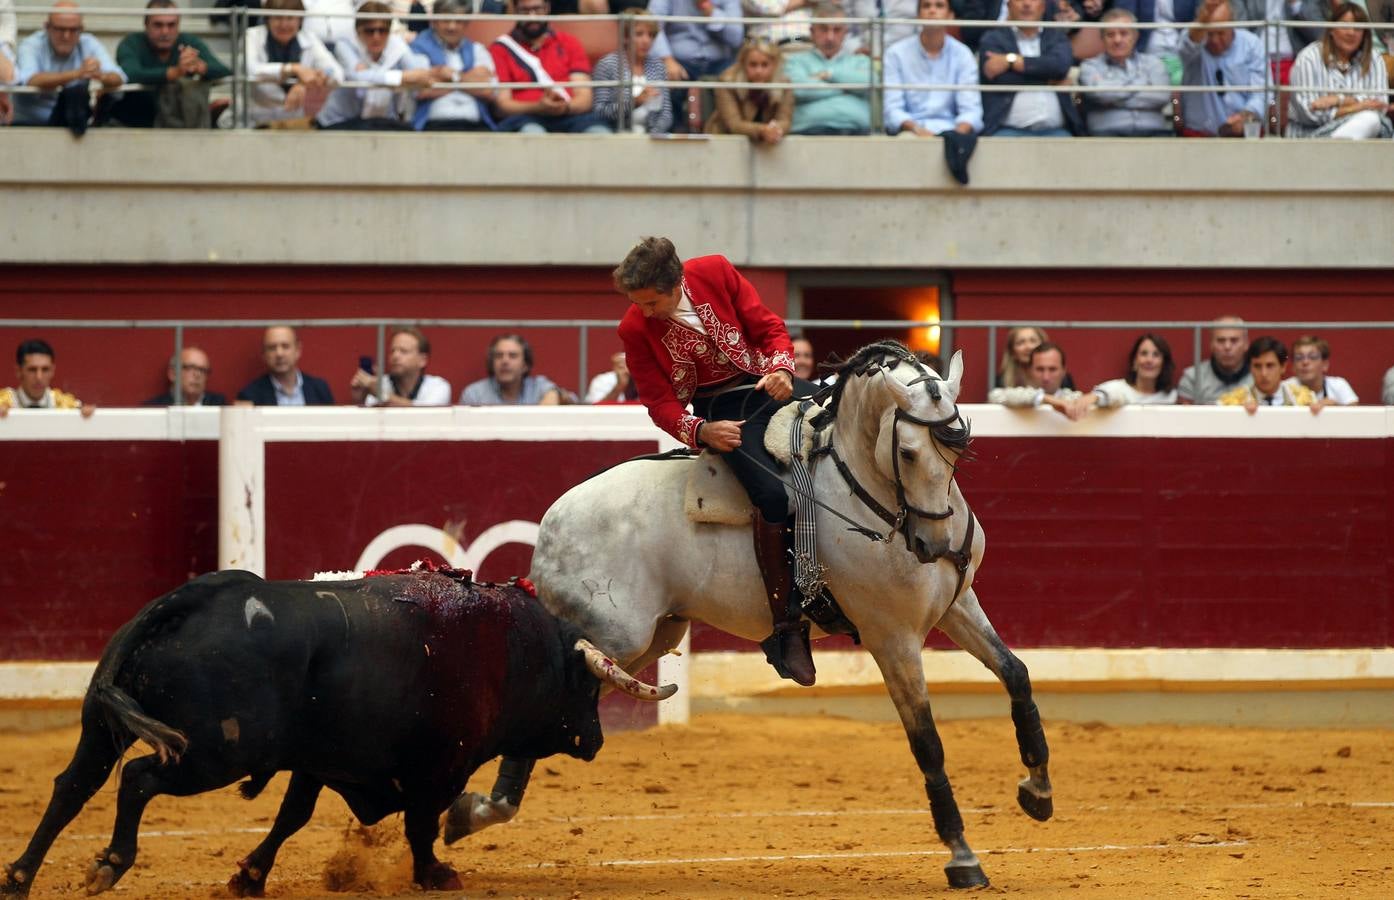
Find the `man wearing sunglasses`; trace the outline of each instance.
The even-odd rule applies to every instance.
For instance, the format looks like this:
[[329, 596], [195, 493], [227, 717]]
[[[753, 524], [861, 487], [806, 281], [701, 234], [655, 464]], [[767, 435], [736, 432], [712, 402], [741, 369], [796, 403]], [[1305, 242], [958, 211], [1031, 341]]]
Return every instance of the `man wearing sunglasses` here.
[[63, 125], [67, 122], [52, 121], [60, 89], [83, 86], [87, 81], [97, 81], [106, 89], [115, 89], [126, 82], [125, 75], [96, 37], [83, 31], [83, 17], [74, 11], [78, 4], [67, 0], [55, 3], [42, 31], [29, 35], [18, 47], [15, 83], [40, 88], [42, 93], [16, 95], [14, 101], [14, 125]]
[[[152, 86], [153, 90], [127, 93], [115, 107], [114, 116], [120, 123], [129, 127], [154, 128], [162, 101], [177, 106], [186, 92], [197, 115], [188, 125], [207, 125], [207, 82], [232, 76], [230, 69], [218, 59], [200, 38], [180, 31], [181, 19], [174, 0], [149, 0], [145, 7], [151, 12], [144, 18], [144, 31], [127, 35], [118, 45], [116, 57], [119, 65], [132, 83]], [[166, 120], [161, 125], [175, 124]]]

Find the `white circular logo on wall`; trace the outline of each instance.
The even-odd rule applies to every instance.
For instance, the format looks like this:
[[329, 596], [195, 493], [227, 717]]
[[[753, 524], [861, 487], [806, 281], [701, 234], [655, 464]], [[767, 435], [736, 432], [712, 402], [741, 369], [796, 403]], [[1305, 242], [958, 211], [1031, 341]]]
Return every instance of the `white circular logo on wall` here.
[[382, 560], [395, 550], [407, 547], [420, 547], [439, 554], [452, 566], [477, 572], [490, 554], [499, 547], [512, 542], [535, 546], [539, 529], [538, 523], [521, 520], [511, 520], [490, 527], [480, 534], [467, 546], [463, 546], [453, 537], [441, 528], [423, 524], [409, 524], [393, 526], [376, 536], [362, 552], [354, 567], [359, 572], [377, 569]]

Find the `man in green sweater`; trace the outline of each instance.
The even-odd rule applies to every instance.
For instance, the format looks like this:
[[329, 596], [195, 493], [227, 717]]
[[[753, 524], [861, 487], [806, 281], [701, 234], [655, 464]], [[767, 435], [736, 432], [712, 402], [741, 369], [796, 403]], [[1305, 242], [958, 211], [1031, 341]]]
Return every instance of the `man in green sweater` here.
[[870, 119], [868, 93], [871, 75], [870, 56], [855, 52], [844, 43], [849, 27], [841, 22], [816, 22], [820, 19], [844, 18], [846, 14], [841, 6], [834, 3], [818, 3], [813, 10], [814, 23], [810, 28], [814, 49], [786, 56], [784, 66], [789, 81], [797, 84], [835, 86], [831, 87], [803, 87], [795, 89], [795, 107], [791, 133], [806, 135], [865, 135], [869, 133]]
[[229, 77], [232, 73], [197, 36], [180, 33], [180, 16], [176, 13], [158, 11], [178, 9], [174, 0], [149, 0], [145, 7], [153, 12], [145, 17], [144, 31], [127, 35], [118, 46], [116, 56], [130, 83], [150, 86], [155, 89], [126, 93], [113, 112], [117, 122], [130, 127], [155, 127], [159, 113], [164, 112], [162, 124], [181, 124], [185, 127], [207, 127], [208, 81]]

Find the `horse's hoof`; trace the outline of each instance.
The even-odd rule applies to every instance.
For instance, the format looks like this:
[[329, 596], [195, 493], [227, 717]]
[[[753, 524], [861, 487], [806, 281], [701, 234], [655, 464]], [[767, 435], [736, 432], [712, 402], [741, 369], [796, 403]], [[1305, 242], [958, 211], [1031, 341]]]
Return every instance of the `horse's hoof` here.
[[1032, 790], [1030, 780], [1026, 779], [1019, 784], [1018, 795], [1018, 802], [1023, 811], [1032, 818], [1038, 821], [1047, 821], [1053, 816], [1053, 797], [1049, 794], [1041, 795]]
[[945, 866], [945, 871], [950, 887], [956, 889], [967, 889], [984, 888], [989, 886], [989, 881], [979, 865], [951, 865]]
[[425, 890], [458, 891], [463, 890], [463, 885], [454, 869], [447, 864], [437, 861], [427, 868], [415, 881]]
[[471, 818], [471, 810], [478, 795], [471, 792], [458, 797], [447, 810], [444, 819], [442, 831], [442, 838], [445, 845], [450, 846], [470, 834]]

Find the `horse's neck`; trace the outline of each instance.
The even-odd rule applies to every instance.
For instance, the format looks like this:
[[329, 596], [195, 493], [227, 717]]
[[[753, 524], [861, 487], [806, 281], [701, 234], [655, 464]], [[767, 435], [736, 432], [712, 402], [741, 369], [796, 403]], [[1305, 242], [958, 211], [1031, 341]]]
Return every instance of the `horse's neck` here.
[[894, 507], [895, 494], [893, 485], [884, 478], [875, 462], [876, 446], [885, 410], [876, 404], [859, 385], [857, 390], [847, 390], [840, 403], [837, 417], [832, 426], [832, 441], [840, 457], [865, 489], [890, 509]]

